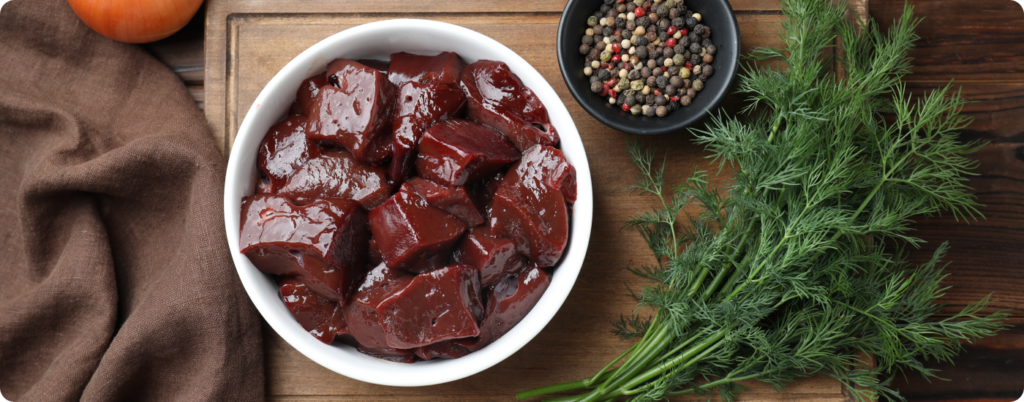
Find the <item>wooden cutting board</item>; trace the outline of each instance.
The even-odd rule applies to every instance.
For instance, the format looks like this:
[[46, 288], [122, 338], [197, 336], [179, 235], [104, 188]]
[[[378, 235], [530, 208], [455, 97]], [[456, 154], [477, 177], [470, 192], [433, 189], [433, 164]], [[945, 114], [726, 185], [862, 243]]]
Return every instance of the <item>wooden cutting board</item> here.
[[[266, 388], [269, 400], [410, 400], [415, 401], [456, 400], [475, 401], [512, 400], [514, 392], [590, 376], [630, 345], [610, 335], [610, 320], [631, 312], [636, 303], [628, 295], [627, 285], [637, 290], [644, 285], [625, 269], [653, 261], [637, 233], [619, 230], [629, 216], [653, 205], [653, 200], [615, 191], [632, 184], [633, 170], [623, 147], [626, 135], [602, 125], [582, 110], [570, 95], [559, 74], [555, 50], [556, 27], [565, 1], [510, 1], [432, 0], [365, 2], [257, 0], [212, 0], [207, 4], [205, 110], [220, 147], [228, 150], [238, 127], [256, 96], [277, 71], [304, 49], [330, 35], [359, 24], [390, 18], [419, 18], [437, 20], [467, 27], [502, 42], [533, 65], [556, 90], [578, 126], [591, 164], [595, 198], [594, 224], [588, 253], [581, 274], [569, 298], [550, 324], [527, 346], [497, 366], [463, 380], [437, 386], [414, 388], [383, 387], [352, 380], [327, 370], [301, 355], [265, 326]], [[732, 4], [738, 16], [745, 54], [754, 47], [777, 45], [775, 25], [781, 18], [778, 0], [734, 0]], [[822, 376], [802, 380], [779, 394], [761, 383], [748, 383], [750, 390], [740, 399], [750, 401], [847, 401], [852, 399], [833, 379]], [[711, 169], [701, 149], [691, 144], [686, 134], [653, 139], [660, 149], [671, 154], [669, 176], [678, 184], [694, 167]], [[867, 15], [867, 0], [851, 0], [852, 8], [861, 16]], [[739, 99], [729, 99], [724, 107], [735, 109]]]

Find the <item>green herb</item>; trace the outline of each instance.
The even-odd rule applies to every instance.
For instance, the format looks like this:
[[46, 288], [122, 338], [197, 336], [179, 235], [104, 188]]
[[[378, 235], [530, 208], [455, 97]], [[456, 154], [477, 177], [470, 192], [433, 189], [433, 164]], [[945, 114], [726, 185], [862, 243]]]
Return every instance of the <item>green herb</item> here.
[[[980, 314], [989, 301], [987, 297], [942, 320], [932, 317], [945, 306], [936, 302], [944, 293], [941, 259], [947, 248], [943, 243], [928, 263], [911, 267], [902, 248], [919, 246], [923, 241], [908, 234], [913, 217], [947, 212], [962, 220], [981, 216], [966, 180], [977, 163], [966, 157], [979, 146], [957, 142], [956, 133], [970, 121], [959, 113], [965, 101], [948, 86], [911, 102], [900, 79], [911, 68], [907, 52], [917, 38], [910, 6], [886, 34], [871, 22], [862, 25], [845, 22], [845, 6], [817, 0], [783, 0], [782, 50], [756, 50], [757, 59], [781, 61], [785, 69], [750, 67], [738, 87], [752, 102], [739, 117], [717, 117], [695, 139], [735, 175], [723, 191], [709, 187], [708, 174], [697, 171], [684, 185], [667, 189], [663, 178], [664, 166], [654, 167], [655, 151], [629, 141], [628, 152], [641, 173], [633, 190], [660, 198], [663, 207], [636, 216], [626, 224], [645, 238], [659, 263], [633, 270], [652, 283], [636, 296], [641, 307], [653, 308], [653, 316], [621, 318], [615, 333], [639, 341], [591, 378], [522, 392], [519, 399], [575, 390], [583, 394], [552, 399], [557, 401], [660, 400], [670, 395], [717, 392], [724, 401], [735, 400], [744, 379], [762, 381], [778, 389], [799, 378], [824, 372], [845, 384], [855, 398], [862, 401], [883, 396], [902, 399], [889, 385], [893, 375], [910, 371], [929, 377], [939, 375], [922, 364], [927, 360], [948, 361], [961, 350], [961, 342], [992, 335], [1003, 327], [1004, 312]], [[840, 60], [848, 76], [840, 80], [830, 70], [837, 33], [846, 50]], [[682, 213], [689, 204], [700, 206], [699, 215]], [[873, 355], [874, 365], [864, 359]]]

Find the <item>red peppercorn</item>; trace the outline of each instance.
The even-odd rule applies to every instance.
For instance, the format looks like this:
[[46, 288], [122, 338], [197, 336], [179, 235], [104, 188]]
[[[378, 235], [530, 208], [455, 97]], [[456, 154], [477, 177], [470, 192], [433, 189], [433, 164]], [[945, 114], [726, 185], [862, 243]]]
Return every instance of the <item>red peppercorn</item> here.
[[623, 102], [622, 109], [623, 111], [628, 112], [630, 111], [630, 106], [628, 104], [624, 103]]
[[614, 90], [609, 90], [608, 92], [608, 96], [612, 98], [616, 98], [617, 96], [617, 92]]
[[684, 64], [686, 68], [691, 69], [692, 69], [693, 66], [691, 62], [690, 61], [686, 61]]
[[621, 57], [617, 54], [616, 54], [612, 56], [611, 61], [616, 63], [621, 61]]
[[672, 48], [670, 47], [674, 47], [676, 45], [677, 41], [674, 37], [671, 37], [666, 40], [666, 46]]
[[646, 15], [646, 11], [644, 8], [640, 7], [634, 9], [634, 13], [635, 17], [639, 18], [644, 16]]
[[679, 101], [680, 97], [676, 96], [674, 96], [670, 98], [672, 101]]
[[671, 36], [672, 35], [673, 35], [679, 30], [674, 26], [669, 26], [667, 29], [666, 33]]
[[662, 94], [662, 93], [661, 89], [654, 89], [653, 93], [657, 96], [661, 96]]
[[687, 36], [689, 32], [688, 33], [688, 28], [682, 28], [680, 32], [681, 32], [682, 36]]
[[621, 53], [621, 49], [622, 50], [619, 44], [617, 43], [616, 43], [612, 45], [612, 49], [613, 53]]
[[600, 97], [605, 97], [608, 95], [609, 91], [608, 87], [605, 85], [602, 90], [599, 94]]
[[618, 82], [618, 80], [617, 78], [613, 78], [608, 81], [607, 81], [606, 85], [610, 88], [615, 86]]

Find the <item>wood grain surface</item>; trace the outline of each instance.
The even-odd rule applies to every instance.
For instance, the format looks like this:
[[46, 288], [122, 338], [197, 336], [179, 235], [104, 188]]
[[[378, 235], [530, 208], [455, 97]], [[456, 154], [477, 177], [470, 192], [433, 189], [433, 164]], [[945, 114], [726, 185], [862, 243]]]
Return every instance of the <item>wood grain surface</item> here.
[[[624, 285], [638, 283], [624, 268], [650, 261], [637, 235], [618, 231], [624, 218], [649, 205], [649, 200], [614, 191], [631, 183], [632, 173], [622, 147], [626, 135], [602, 126], [583, 111], [568, 94], [558, 74], [553, 45], [555, 24], [565, 1], [480, 2], [469, 0], [442, 1], [338, 3], [321, 0], [290, 2], [282, 0], [210, 0], [205, 24], [200, 16], [181, 33], [146, 47], [178, 73], [201, 108], [205, 108], [214, 132], [227, 145], [227, 133], [235, 129], [243, 116], [228, 116], [229, 110], [244, 111], [266, 81], [288, 60], [309, 45], [350, 25], [401, 15], [444, 20], [476, 29], [507, 44], [535, 66], [561, 96], [582, 134], [594, 174], [595, 222], [584, 270], [565, 305], [541, 334], [515, 355], [491, 369], [456, 383], [424, 388], [388, 388], [359, 383], [330, 372], [297, 353], [268, 328], [264, 328], [269, 400], [320, 401], [342, 398], [357, 400], [510, 400], [512, 392], [590, 374], [629, 345], [608, 336], [609, 320], [633, 309]], [[947, 284], [952, 285], [944, 300], [952, 309], [993, 292], [996, 308], [1011, 310], [1013, 329], [969, 347], [951, 363], [930, 363], [952, 381], [925, 382], [914, 376], [894, 383], [910, 401], [1012, 401], [1024, 390], [1024, 231], [1024, 20], [1024, 10], [1009, 0], [910, 1], [924, 20], [918, 31], [922, 38], [914, 52], [916, 72], [905, 80], [913, 93], [923, 93], [954, 80], [971, 103], [964, 110], [976, 120], [962, 135], [963, 139], [989, 142], [976, 156], [982, 164], [972, 181], [987, 219], [968, 223], [940, 217], [921, 220], [916, 229], [929, 243], [911, 256], [922, 260], [943, 239], [951, 242]], [[744, 46], [772, 45], [779, 6], [777, 1], [747, 0], [731, 2], [741, 23]], [[836, 383], [820, 378], [800, 382], [781, 395], [755, 383], [743, 400], [848, 400]], [[681, 180], [694, 165], [705, 166], [703, 151], [689, 143], [689, 136], [685, 134], [656, 138], [653, 142], [671, 155], [670, 175]], [[867, 11], [885, 26], [903, 10], [903, 0], [852, 1], [854, 10]], [[238, 50], [238, 94], [230, 105], [227, 98], [229, 44]], [[308, 21], [293, 35], [281, 27], [301, 19]], [[741, 101], [732, 96], [723, 107], [735, 109]], [[261, 50], [259, 40], [280, 40]], [[242, 35], [230, 37], [231, 25]]]

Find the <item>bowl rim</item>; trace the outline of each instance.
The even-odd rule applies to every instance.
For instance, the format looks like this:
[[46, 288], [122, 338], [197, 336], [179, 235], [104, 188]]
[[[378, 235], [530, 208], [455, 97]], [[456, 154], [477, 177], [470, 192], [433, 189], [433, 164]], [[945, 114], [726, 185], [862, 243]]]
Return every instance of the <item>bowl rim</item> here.
[[735, 43], [736, 55], [731, 64], [731, 71], [724, 83], [714, 95], [707, 108], [697, 110], [692, 114], [676, 123], [660, 127], [648, 128], [641, 126], [629, 125], [609, 117], [607, 113], [594, 107], [590, 102], [593, 95], [589, 90], [585, 91], [578, 88], [571, 83], [576, 78], [572, 76], [571, 68], [564, 59], [563, 54], [575, 50], [566, 48], [570, 42], [566, 36], [571, 27], [567, 23], [570, 7], [588, 0], [568, 0], [560, 18], [557, 30], [556, 47], [556, 53], [562, 78], [570, 93], [581, 107], [589, 114], [600, 122], [616, 130], [637, 135], [661, 135], [678, 132], [702, 120], [718, 107], [727, 95], [734, 84], [739, 71], [741, 37], [738, 22], [734, 11], [729, 0], [704, 0], [724, 3], [727, 14], [728, 27], [735, 35]]
[[[444, 383], [464, 378], [490, 368], [515, 353], [536, 336], [550, 321], [564, 303], [577, 278], [589, 245], [593, 216], [593, 192], [588, 160], [577, 128], [560, 98], [544, 77], [524, 59], [506, 46], [483, 34], [457, 25], [436, 21], [417, 19], [389, 19], [354, 26], [329, 36], [306, 49], [281, 68], [262, 89], [247, 112], [234, 139], [225, 176], [224, 199], [225, 227], [234, 265], [249, 298], [265, 321], [290, 345], [308, 358], [329, 369], [350, 378], [370, 383], [392, 386], [424, 386]], [[274, 297], [267, 297], [267, 282], [273, 282], [269, 276], [257, 270], [239, 250], [239, 229], [241, 197], [251, 193], [255, 162], [244, 164], [255, 159], [255, 152], [267, 129], [253, 128], [261, 110], [275, 100], [270, 93], [284, 91], [294, 97], [294, 89], [281, 89], [284, 82], [297, 73], [304, 79], [315, 72], [312, 66], [320, 65], [319, 71], [333, 58], [346, 56], [345, 52], [335, 53], [333, 57], [325, 60], [323, 52], [334, 46], [346, 46], [341, 42], [389, 30], [408, 32], [418, 30], [440, 37], [463, 35], [472, 53], [497, 54], [545, 104], [552, 122], [559, 132], [561, 149], [577, 172], [577, 199], [570, 218], [570, 236], [562, 258], [556, 266], [549, 288], [525, 318], [508, 333], [487, 347], [461, 358], [424, 361], [411, 364], [389, 362], [364, 355], [349, 346], [323, 344], [305, 332], [277, 296], [275, 284], [273, 290]], [[400, 372], [406, 376], [381, 375], [386, 368], [387, 373]], [[360, 366], [367, 361], [372, 370]], [[348, 54], [360, 51], [349, 49]], [[245, 147], [255, 141], [257, 145]], [[250, 150], [253, 155], [243, 155]]]

